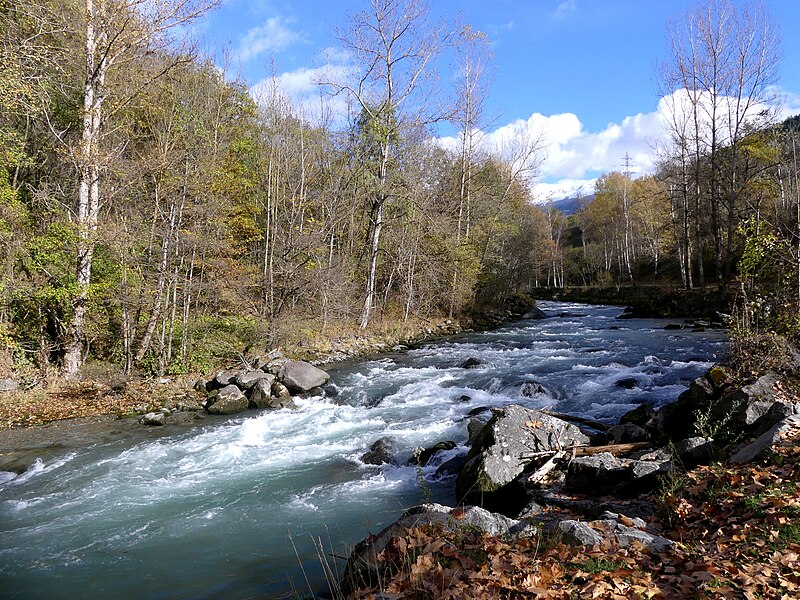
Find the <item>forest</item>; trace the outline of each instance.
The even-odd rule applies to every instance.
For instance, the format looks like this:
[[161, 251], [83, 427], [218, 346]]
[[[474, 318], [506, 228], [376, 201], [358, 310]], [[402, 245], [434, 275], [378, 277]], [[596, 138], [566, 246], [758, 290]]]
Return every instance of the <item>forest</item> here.
[[[797, 116], [781, 122], [775, 89], [781, 36], [766, 12], [735, 9], [731, 3], [705, 3], [669, 25], [669, 51], [655, 73], [669, 117], [657, 172], [637, 177], [628, 169], [605, 174], [570, 216], [530, 192], [547, 140], [523, 133], [498, 151], [483, 145], [492, 60], [488, 37], [466, 24], [434, 21], [423, 1], [371, 0], [337, 34], [356, 65], [352, 77], [319, 81], [321, 114], [311, 119], [276, 82], [256, 94], [184, 38], [192, 23], [215, 5], [202, 0], [0, 0], [0, 344], [0, 372], [29, 378], [78, 377], [91, 364], [156, 375], [208, 371], [251, 346], [266, 349], [307, 338], [352, 334], [385, 325], [459, 318], [482, 304], [497, 304], [544, 287], [650, 285], [689, 289], [722, 288], [738, 295], [745, 326], [795, 333], [800, 297], [800, 173], [797, 156], [800, 122]], [[438, 143], [435, 127], [443, 124], [457, 132], [457, 148]], [[335, 112], [333, 99], [347, 99], [346, 115]]]

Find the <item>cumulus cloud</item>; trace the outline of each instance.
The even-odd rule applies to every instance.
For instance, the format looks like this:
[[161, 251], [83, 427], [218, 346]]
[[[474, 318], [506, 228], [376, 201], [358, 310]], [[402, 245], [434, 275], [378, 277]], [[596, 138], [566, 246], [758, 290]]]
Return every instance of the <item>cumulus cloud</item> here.
[[771, 90], [779, 99], [780, 103], [779, 118], [782, 120], [795, 115], [800, 114], [800, 94], [794, 93], [777, 86], [773, 86]]
[[[539, 137], [541, 162], [537, 177], [532, 186], [535, 202], [592, 193], [598, 176], [604, 173], [623, 170], [626, 154], [630, 157], [631, 171], [634, 176], [654, 173], [659, 158], [656, 149], [665, 145], [676, 124], [690, 115], [691, 101], [686, 90], [678, 90], [659, 100], [655, 110], [625, 117], [618, 122], [613, 122], [596, 131], [587, 131], [577, 115], [570, 113], [547, 115], [534, 113], [526, 119], [521, 119], [480, 135], [482, 151], [500, 156], [511, 139], [523, 132], [530, 137]], [[780, 119], [800, 113], [800, 95], [776, 89], [783, 101], [778, 111]], [[750, 107], [749, 118], [755, 121], [762, 120], [766, 114], [764, 104]], [[455, 150], [459, 147], [456, 136], [438, 140], [443, 146]], [[721, 119], [720, 129], [723, 133], [726, 125]], [[720, 138], [724, 144], [724, 132]]]
[[254, 59], [267, 52], [272, 53], [279, 52], [296, 43], [303, 41], [302, 35], [292, 29], [295, 19], [273, 16], [266, 20], [262, 25], [249, 29], [240, 40], [238, 52], [240, 60], [244, 63]]
[[[637, 172], [651, 172], [656, 164], [652, 145], [661, 135], [662, 129], [659, 115], [657, 111], [624, 118], [620, 123], [610, 123], [604, 129], [594, 132], [586, 130], [577, 115], [568, 112], [554, 115], [532, 114], [528, 119], [516, 121], [498, 128], [481, 136], [481, 149], [495, 155], [501, 155], [512, 139], [523, 131], [528, 137], [539, 141], [539, 155], [541, 159], [537, 180], [533, 186], [536, 201], [546, 201], [549, 197], [558, 198], [578, 193], [585, 194], [592, 193], [597, 176], [605, 172], [621, 170], [625, 154], [630, 156]], [[446, 148], [458, 148], [458, 138], [450, 137], [439, 140]]]
[[[688, 114], [690, 100], [685, 90], [678, 90], [658, 101], [655, 110], [625, 117], [596, 131], [588, 131], [577, 115], [570, 113], [547, 115], [533, 113], [526, 119], [519, 119], [489, 131], [476, 131], [480, 152], [502, 157], [510, 162], [516, 159], [521, 173], [530, 177], [535, 202], [593, 193], [596, 180], [602, 174], [623, 169], [626, 154], [630, 157], [633, 176], [655, 172], [658, 158], [656, 149], [668, 142], [670, 129], [674, 127], [674, 115]], [[355, 68], [347, 54], [337, 48], [327, 48], [320, 55], [321, 66], [285, 72], [272, 79], [262, 80], [251, 88], [251, 95], [260, 103], [266, 102], [276, 89], [291, 101], [295, 114], [311, 122], [318, 122], [323, 118], [338, 125], [343, 124], [348, 111], [346, 94], [331, 96], [319, 85], [319, 81], [345, 81], [353, 76]], [[778, 90], [784, 100], [781, 110], [781, 118], [800, 113], [800, 95]], [[461, 144], [456, 136], [437, 138], [437, 144], [457, 152]], [[526, 149], [535, 148], [535, 155], [525, 155]], [[752, 110], [756, 116], [765, 107], [759, 106]]]

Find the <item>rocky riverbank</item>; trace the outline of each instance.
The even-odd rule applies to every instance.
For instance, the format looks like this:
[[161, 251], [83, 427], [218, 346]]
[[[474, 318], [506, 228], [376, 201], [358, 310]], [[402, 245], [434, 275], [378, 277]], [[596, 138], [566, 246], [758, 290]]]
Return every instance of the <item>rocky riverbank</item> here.
[[[395, 523], [356, 546], [348, 561], [340, 589], [349, 597], [360, 598], [383, 592], [385, 597], [426, 598], [475, 597], [695, 597], [795, 597], [800, 583], [800, 530], [792, 522], [800, 513], [800, 493], [795, 482], [800, 473], [800, 400], [796, 392], [800, 365], [795, 349], [788, 348], [780, 369], [743, 382], [725, 367], [717, 366], [698, 379], [674, 402], [655, 412], [643, 404], [612, 427], [516, 406], [494, 411], [489, 417], [476, 415], [472, 445], [456, 480], [458, 507], [423, 505], [408, 510]], [[748, 552], [749, 548], [771, 547], [771, 552]], [[687, 532], [700, 537], [686, 540]]]

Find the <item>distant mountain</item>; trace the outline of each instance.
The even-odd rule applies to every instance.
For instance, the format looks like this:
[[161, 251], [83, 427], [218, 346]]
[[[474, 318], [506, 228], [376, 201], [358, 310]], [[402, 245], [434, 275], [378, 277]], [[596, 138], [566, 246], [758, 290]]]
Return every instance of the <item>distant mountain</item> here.
[[590, 195], [578, 197], [569, 197], [551, 202], [553, 207], [568, 216], [575, 214], [579, 209], [582, 202], [591, 202], [594, 198], [594, 194], [590, 194]]

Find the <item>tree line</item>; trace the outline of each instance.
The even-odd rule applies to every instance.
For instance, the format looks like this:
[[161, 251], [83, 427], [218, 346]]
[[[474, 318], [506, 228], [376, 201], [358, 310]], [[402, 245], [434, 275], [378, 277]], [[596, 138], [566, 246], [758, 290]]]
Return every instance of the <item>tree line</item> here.
[[667, 25], [669, 53], [656, 71], [662, 98], [665, 138], [658, 150], [660, 162], [653, 175], [632, 180], [628, 173], [613, 172], [598, 179], [593, 201], [584, 204], [573, 218], [564, 254], [570, 257], [571, 275], [566, 278], [573, 284], [602, 285], [666, 280], [688, 289], [719, 289], [737, 298], [737, 327], [777, 330], [796, 335], [800, 310], [800, 193], [797, 148], [800, 143], [800, 121], [797, 115], [780, 122], [778, 115], [782, 100], [776, 87], [781, 56], [780, 28], [761, 4], [738, 4], [728, 0], [706, 0]]
[[[2, 43], [0, 62], [0, 315], [0, 368], [78, 376], [87, 360], [158, 374], [207, 370], [251, 344], [268, 348], [305, 337], [340, 335], [379, 324], [460, 316], [477, 304], [502, 301], [537, 288], [670, 281], [686, 287], [733, 286], [791, 303], [800, 298], [800, 215], [796, 120], [775, 126], [773, 88], [779, 56], [776, 28], [764, 13], [723, 0], [710, 0], [670, 25], [670, 55], [659, 70], [670, 126], [657, 173], [634, 180], [629, 173], [607, 173], [573, 216], [531, 201], [530, 184], [542, 159], [543, 140], [521, 129], [501, 150], [487, 151], [481, 137], [491, 121], [485, 111], [493, 59], [486, 36], [465, 24], [433, 20], [422, 0], [370, 0], [336, 34], [354, 62], [349, 78], [321, 77], [319, 102], [323, 109], [314, 117], [284, 93], [275, 77], [257, 95], [179, 37], [215, 3], [201, 0], [0, 0]], [[443, 123], [456, 133], [454, 146], [438, 144], [434, 127]], [[332, 110], [337, 99], [346, 99], [346, 113]]]
[[[364, 329], [381, 320], [401, 321], [459, 315], [477, 300], [497, 300], [523, 287], [527, 231], [547, 217], [530, 203], [529, 181], [539, 159], [537, 139], [526, 139], [501, 154], [481, 152], [476, 137], [481, 126], [491, 55], [486, 37], [467, 25], [433, 21], [425, 4], [416, 0], [372, 0], [337, 34], [356, 64], [354, 78], [320, 81], [322, 104], [336, 96], [348, 98], [348, 114], [310, 117], [282, 91], [276, 78], [254, 98], [244, 84], [233, 79], [177, 36], [214, 5], [200, 0], [83, 0], [59, 1], [3, 0], [0, 5], [2, 21], [0, 201], [0, 337], [4, 341], [4, 366], [75, 377], [89, 359], [157, 374], [209, 369], [250, 343], [271, 348], [293, 337], [331, 335], [355, 324]], [[459, 149], [447, 150], [433, 140], [432, 125], [444, 122], [458, 132]], [[459, 76], [438, 78], [445, 67]]]

